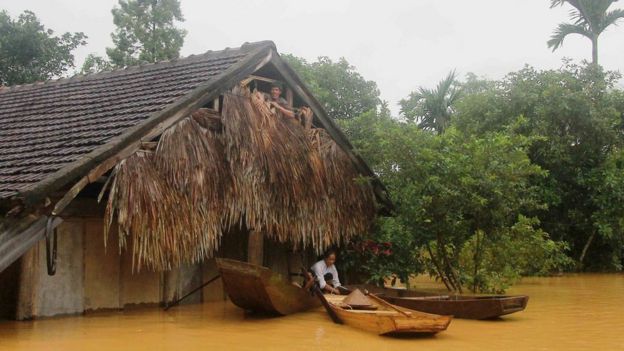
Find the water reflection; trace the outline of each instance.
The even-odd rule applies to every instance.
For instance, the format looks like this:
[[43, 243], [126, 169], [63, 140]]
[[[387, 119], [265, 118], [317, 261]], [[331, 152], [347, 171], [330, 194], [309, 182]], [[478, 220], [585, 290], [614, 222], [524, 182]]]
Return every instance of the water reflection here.
[[[280, 318], [260, 318], [247, 315], [229, 303], [214, 303], [178, 307], [167, 312], [153, 309], [98, 313], [77, 317], [65, 317], [26, 322], [0, 322], [0, 350], [205, 350], [211, 348], [233, 350], [282, 350], [287, 349], [310, 350], [402, 350], [418, 348], [432, 350], [624, 350], [624, 304], [620, 301], [624, 295], [624, 275], [571, 275], [555, 278], [528, 278], [509, 292], [531, 295], [527, 310], [496, 321], [454, 320], [446, 331], [432, 338], [398, 339], [377, 336], [348, 327], [332, 324], [322, 309]], [[417, 281], [419, 285], [434, 287], [427, 282]]]

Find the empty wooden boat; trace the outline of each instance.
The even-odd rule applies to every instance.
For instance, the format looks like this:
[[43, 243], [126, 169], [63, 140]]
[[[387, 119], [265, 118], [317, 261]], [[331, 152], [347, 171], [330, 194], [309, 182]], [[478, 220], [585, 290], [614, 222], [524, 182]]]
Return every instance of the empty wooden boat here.
[[232, 302], [240, 308], [250, 311], [278, 315], [286, 315], [321, 306], [318, 298], [305, 290], [290, 283], [279, 274], [275, 273], [268, 268], [248, 263], [230, 259], [217, 258], [216, 262], [226, 291]]
[[370, 306], [362, 306], [364, 309], [355, 309], [350, 305], [343, 302], [346, 297], [345, 295], [325, 295], [330, 307], [344, 324], [360, 329], [381, 335], [430, 334], [434, 334], [446, 330], [453, 316], [445, 316], [415, 311], [405, 308], [399, 306], [395, 306], [373, 295], [369, 295], [370, 301]]
[[378, 296], [395, 305], [424, 312], [445, 315], [452, 315], [456, 318], [471, 319], [492, 319], [524, 310], [528, 302], [528, 296], [524, 295], [511, 296], [495, 295], [482, 296], [476, 295], [435, 295], [431, 293], [404, 289], [384, 288], [375, 287], [366, 285], [358, 287], [378, 294]]

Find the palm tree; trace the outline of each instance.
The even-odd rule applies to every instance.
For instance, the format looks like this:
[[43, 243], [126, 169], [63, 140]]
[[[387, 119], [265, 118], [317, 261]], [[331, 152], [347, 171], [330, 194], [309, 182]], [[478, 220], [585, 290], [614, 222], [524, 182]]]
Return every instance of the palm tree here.
[[548, 47], [554, 51], [562, 46], [565, 37], [571, 34], [578, 34], [586, 37], [592, 41], [592, 64], [598, 64], [598, 38], [603, 31], [611, 25], [616, 24], [618, 20], [624, 17], [624, 10], [618, 9], [608, 11], [609, 7], [618, 0], [551, 0], [551, 8], [569, 3], [573, 8], [570, 12], [570, 17], [574, 23], [562, 23], [556, 28], [548, 42]]
[[435, 89], [429, 89], [421, 87], [416, 91], [411, 93], [408, 99], [402, 99], [399, 103], [401, 107], [400, 112], [407, 118], [417, 123], [419, 127], [425, 130], [433, 130], [439, 134], [443, 132], [450, 123], [451, 118], [454, 111], [454, 105], [461, 95], [462, 90], [459, 84], [455, 70], [452, 70], [444, 80], [440, 81]]

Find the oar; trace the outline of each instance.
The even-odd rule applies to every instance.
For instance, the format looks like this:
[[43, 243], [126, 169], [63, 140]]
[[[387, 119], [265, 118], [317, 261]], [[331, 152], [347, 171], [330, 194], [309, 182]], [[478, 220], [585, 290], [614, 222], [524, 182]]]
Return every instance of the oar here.
[[167, 305], [164, 310], [166, 311], [172, 307], [176, 306], [177, 305], [183, 300], [194, 293], [203, 288], [214, 281], [221, 277], [220, 276], [219, 274], [211, 279], [200, 286], [194, 289], [179, 299], [170, 304]]
[[395, 306], [394, 305], [371, 293], [366, 292], [369, 297], [371, 297], [379, 303], [391, 308], [404, 315], [408, 317], [411, 317], [411, 315]]
[[[319, 299], [321, 303], [334, 323], [339, 324], [343, 324], [343, 322], [336, 313], [331, 307], [329, 303], [325, 297], [318, 284], [315, 283], [312, 287], [312, 291]], [[306, 279], [309, 280], [313, 279], [308, 272], [304, 269], [302, 269], [303, 274]]]

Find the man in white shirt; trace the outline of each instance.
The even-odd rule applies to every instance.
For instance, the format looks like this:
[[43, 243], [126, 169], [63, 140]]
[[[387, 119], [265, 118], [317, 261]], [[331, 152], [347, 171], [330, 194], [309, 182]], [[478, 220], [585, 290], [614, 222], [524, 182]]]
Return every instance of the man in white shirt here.
[[337, 287], [341, 286], [338, 276], [337, 270], [335, 266], [336, 256], [336, 250], [330, 249], [323, 254], [323, 259], [315, 263], [311, 268], [311, 269], [318, 281], [322, 291], [337, 294], [341, 294]]

